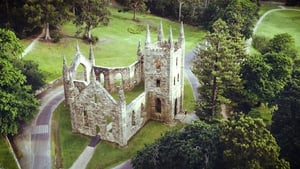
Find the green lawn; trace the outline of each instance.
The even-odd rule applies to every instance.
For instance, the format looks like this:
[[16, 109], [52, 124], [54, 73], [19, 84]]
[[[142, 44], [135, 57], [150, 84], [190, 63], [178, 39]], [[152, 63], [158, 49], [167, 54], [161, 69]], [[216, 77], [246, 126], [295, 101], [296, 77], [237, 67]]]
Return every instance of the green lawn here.
[[18, 169], [17, 165], [9, 149], [9, 147], [8, 143], [7, 143], [5, 138], [2, 136], [0, 136], [0, 155], [1, 153], [0, 160], [0, 168], [3, 169], [1, 168], [8, 169]]
[[269, 10], [274, 9], [278, 9], [279, 8], [278, 5], [270, 4], [261, 4], [259, 12], [259, 16], [261, 16], [266, 12]]
[[[286, 11], [280, 11], [274, 12], [270, 14], [266, 17], [258, 28], [256, 34], [257, 35], [261, 36], [265, 36], [271, 39], [274, 35], [282, 33], [288, 33], [294, 37], [296, 45], [296, 49], [298, 49], [300, 49], [300, 30], [299, 32], [300, 24], [300, 11], [288, 11], [284, 10]], [[298, 54], [300, 55], [300, 51], [298, 50]]]
[[106, 168], [110, 168], [116, 165], [117, 164], [127, 160], [131, 158], [135, 155], [137, 151], [143, 149], [145, 144], [149, 144], [154, 142], [157, 138], [161, 137], [161, 135], [167, 131], [174, 129], [179, 129], [183, 127], [183, 125], [182, 124], [172, 127], [169, 126], [160, 122], [153, 121], [149, 121], [129, 142], [129, 143], [126, 147], [122, 148], [119, 147], [115, 144], [103, 141], [98, 145], [95, 151], [95, 153], [93, 157], [89, 163], [87, 167], [89, 169], [102, 168], [100, 169]]
[[[164, 26], [165, 39], [167, 40], [169, 32], [169, 28], [171, 25], [173, 32], [173, 38], [177, 39], [179, 32], [180, 24], [169, 20], [154, 16], [145, 14], [141, 15], [138, 15], [139, 22], [135, 22], [131, 20], [132, 16], [132, 13], [126, 12], [119, 12], [115, 9], [111, 9], [112, 14], [110, 22], [108, 26], [102, 26], [93, 30], [92, 35], [99, 37], [99, 41], [94, 46], [94, 51], [96, 63], [97, 65], [108, 66], [128, 66], [136, 60], [136, 53], [139, 39], [144, 45], [146, 25], [149, 24], [151, 29], [151, 35], [153, 43], [157, 38], [157, 31], [160, 21], [162, 21]], [[61, 76], [62, 64], [63, 56], [66, 56], [69, 65], [75, 54], [75, 50], [76, 42], [78, 41], [81, 51], [86, 56], [88, 57], [89, 45], [84, 42], [80, 39], [75, 37], [76, 28], [73, 24], [67, 23], [61, 27], [61, 30], [64, 35], [60, 42], [55, 44], [39, 41], [34, 48], [34, 50], [24, 57], [26, 59], [35, 60], [39, 64], [41, 69], [47, 74], [47, 82], [51, 81]], [[194, 48], [205, 37], [205, 32], [196, 27], [185, 25], [186, 49], [188, 51]], [[27, 40], [23, 40], [24, 43], [27, 44]]]

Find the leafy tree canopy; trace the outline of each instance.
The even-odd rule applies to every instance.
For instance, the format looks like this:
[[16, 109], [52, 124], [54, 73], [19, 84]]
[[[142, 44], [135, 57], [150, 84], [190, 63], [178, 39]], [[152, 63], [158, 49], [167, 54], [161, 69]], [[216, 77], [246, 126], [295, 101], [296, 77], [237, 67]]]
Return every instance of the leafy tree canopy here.
[[138, 152], [136, 156], [132, 160], [133, 167], [136, 169], [169, 168], [181, 169], [184, 168], [214, 168], [218, 153], [217, 151], [218, 141], [220, 131], [217, 125], [213, 125], [207, 124], [201, 121], [199, 121], [188, 126], [181, 132], [174, 131], [167, 133], [153, 144], [147, 145], [144, 150]]
[[278, 105], [278, 110], [274, 114], [272, 119], [273, 121], [271, 128], [271, 130], [281, 148], [281, 156], [290, 162], [292, 169], [300, 168], [299, 156], [300, 156], [300, 114], [300, 72], [299, 65], [300, 67], [300, 62], [298, 59], [295, 64], [291, 79], [289, 81], [282, 92], [279, 95], [276, 100], [276, 104]]
[[76, 0], [75, 3], [76, 9], [77, 9], [74, 22], [79, 29], [80, 31], [84, 26], [85, 28], [85, 34], [84, 36], [90, 40], [91, 40], [91, 30], [96, 27], [97, 27], [101, 24], [106, 25], [109, 23], [109, 19], [110, 13], [108, 9], [109, 1], [110, 0]]
[[279, 147], [276, 142], [275, 139], [267, 129], [261, 119], [253, 119], [242, 114], [236, 114], [227, 121], [222, 125], [222, 133], [220, 137], [221, 143], [223, 150], [223, 168], [228, 169], [236, 169], [240, 168], [247, 169], [254, 169], [252, 168], [261, 169], [273, 169], [275, 168], [286, 169], [290, 168], [289, 163], [282, 159], [279, 159]]
[[[4, 50], [0, 50], [0, 113], [0, 122], [1, 126], [0, 133], [5, 135], [10, 134], [17, 134], [18, 124], [21, 122], [30, 120], [34, 116], [37, 111], [38, 102], [30, 91], [31, 91], [30, 87], [25, 85], [26, 78], [21, 72], [21, 71], [12, 64], [11, 60], [18, 59], [16, 56], [20, 55], [21, 49], [22, 48], [20, 43], [12, 32], [0, 29], [0, 37], [5, 37], [4, 39], [0, 38], [0, 47], [4, 46], [8, 47]], [[13, 49], [16, 49], [15, 53], [12, 52]]]

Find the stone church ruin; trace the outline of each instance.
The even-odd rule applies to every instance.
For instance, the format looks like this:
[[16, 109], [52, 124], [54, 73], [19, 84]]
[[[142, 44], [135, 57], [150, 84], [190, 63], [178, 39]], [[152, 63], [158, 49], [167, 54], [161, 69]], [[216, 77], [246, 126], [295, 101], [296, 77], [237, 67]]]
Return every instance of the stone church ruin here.
[[[185, 46], [185, 41], [183, 24], [181, 24], [178, 41], [174, 43], [171, 27], [168, 40], [164, 40], [164, 35], [162, 24], [159, 25], [157, 41], [153, 43], [151, 42], [149, 26], [147, 26], [144, 51], [139, 41], [137, 52], [137, 61], [126, 67], [106, 67], [95, 65], [95, 61], [92, 46], [91, 46], [88, 59], [82, 55], [77, 44], [77, 52], [70, 66], [68, 66], [64, 58], [63, 69], [64, 90], [66, 103], [70, 107], [71, 115], [72, 131], [76, 133], [80, 133], [91, 136], [100, 135], [102, 139], [119, 144], [121, 146], [125, 146], [130, 138], [150, 119], [165, 122], [172, 122], [177, 114], [183, 111], [184, 64]], [[130, 103], [126, 103], [124, 91], [132, 91], [139, 83], [144, 83], [144, 92], [141, 94]], [[110, 93], [117, 92], [119, 99], [114, 99]], [[81, 64], [83, 68], [83, 75], [79, 73], [78, 68]]]

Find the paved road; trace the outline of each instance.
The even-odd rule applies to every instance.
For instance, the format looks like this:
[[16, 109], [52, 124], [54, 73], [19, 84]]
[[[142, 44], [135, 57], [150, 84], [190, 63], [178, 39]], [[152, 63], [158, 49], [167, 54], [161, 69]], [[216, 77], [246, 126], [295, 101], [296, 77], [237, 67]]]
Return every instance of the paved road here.
[[47, 96], [50, 96], [49, 100], [44, 104], [46, 105], [42, 106], [39, 114], [36, 120], [36, 124], [32, 126], [31, 140], [33, 156], [32, 161], [33, 166], [31, 167], [34, 169], [51, 169], [51, 150], [50, 145], [51, 141], [50, 137], [51, 133], [51, 119], [52, 113], [56, 108], [64, 99], [63, 88], [61, 87], [63, 86], [59, 87], [55, 90], [51, 91]]

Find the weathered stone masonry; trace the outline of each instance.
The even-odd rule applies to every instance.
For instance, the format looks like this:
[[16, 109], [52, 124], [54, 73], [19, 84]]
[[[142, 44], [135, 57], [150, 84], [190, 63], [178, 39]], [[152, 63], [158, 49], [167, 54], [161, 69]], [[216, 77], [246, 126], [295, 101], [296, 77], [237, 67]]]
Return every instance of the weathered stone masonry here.
[[[66, 103], [70, 108], [71, 113], [72, 131], [76, 133], [80, 133], [91, 136], [100, 135], [103, 140], [114, 142], [121, 146], [125, 146], [130, 138], [150, 119], [166, 122], [172, 122], [177, 114], [183, 110], [184, 65], [185, 43], [183, 24], [181, 24], [178, 41], [173, 43], [172, 29], [170, 28], [169, 38], [165, 41], [163, 30], [161, 22], [156, 43], [151, 43], [149, 25], [147, 28], [144, 53], [142, 51], [141, 43], [138, 44], [137, 57], [137, 61], [127, 67], [116, 67], [110, 68], [108, 67], [96, 66], [92, 47], [90, 48], [89, 57], [87, 58], [82, 55], [77, 44], [77, 52], [69, 68], [64, 58], [63, 69], [63, 76], [65, 97]], [[125, 100], [124, 90], [128, 92], [140, 83], [144, 83], [145, 88], [144, 92], [131, 102], [128, 105]], [[118, 92], [119, 99], [114, 99], [109, 92]], [[83, 74], [78, 71], [78, 65], [82, 65], [84, 69]]]

